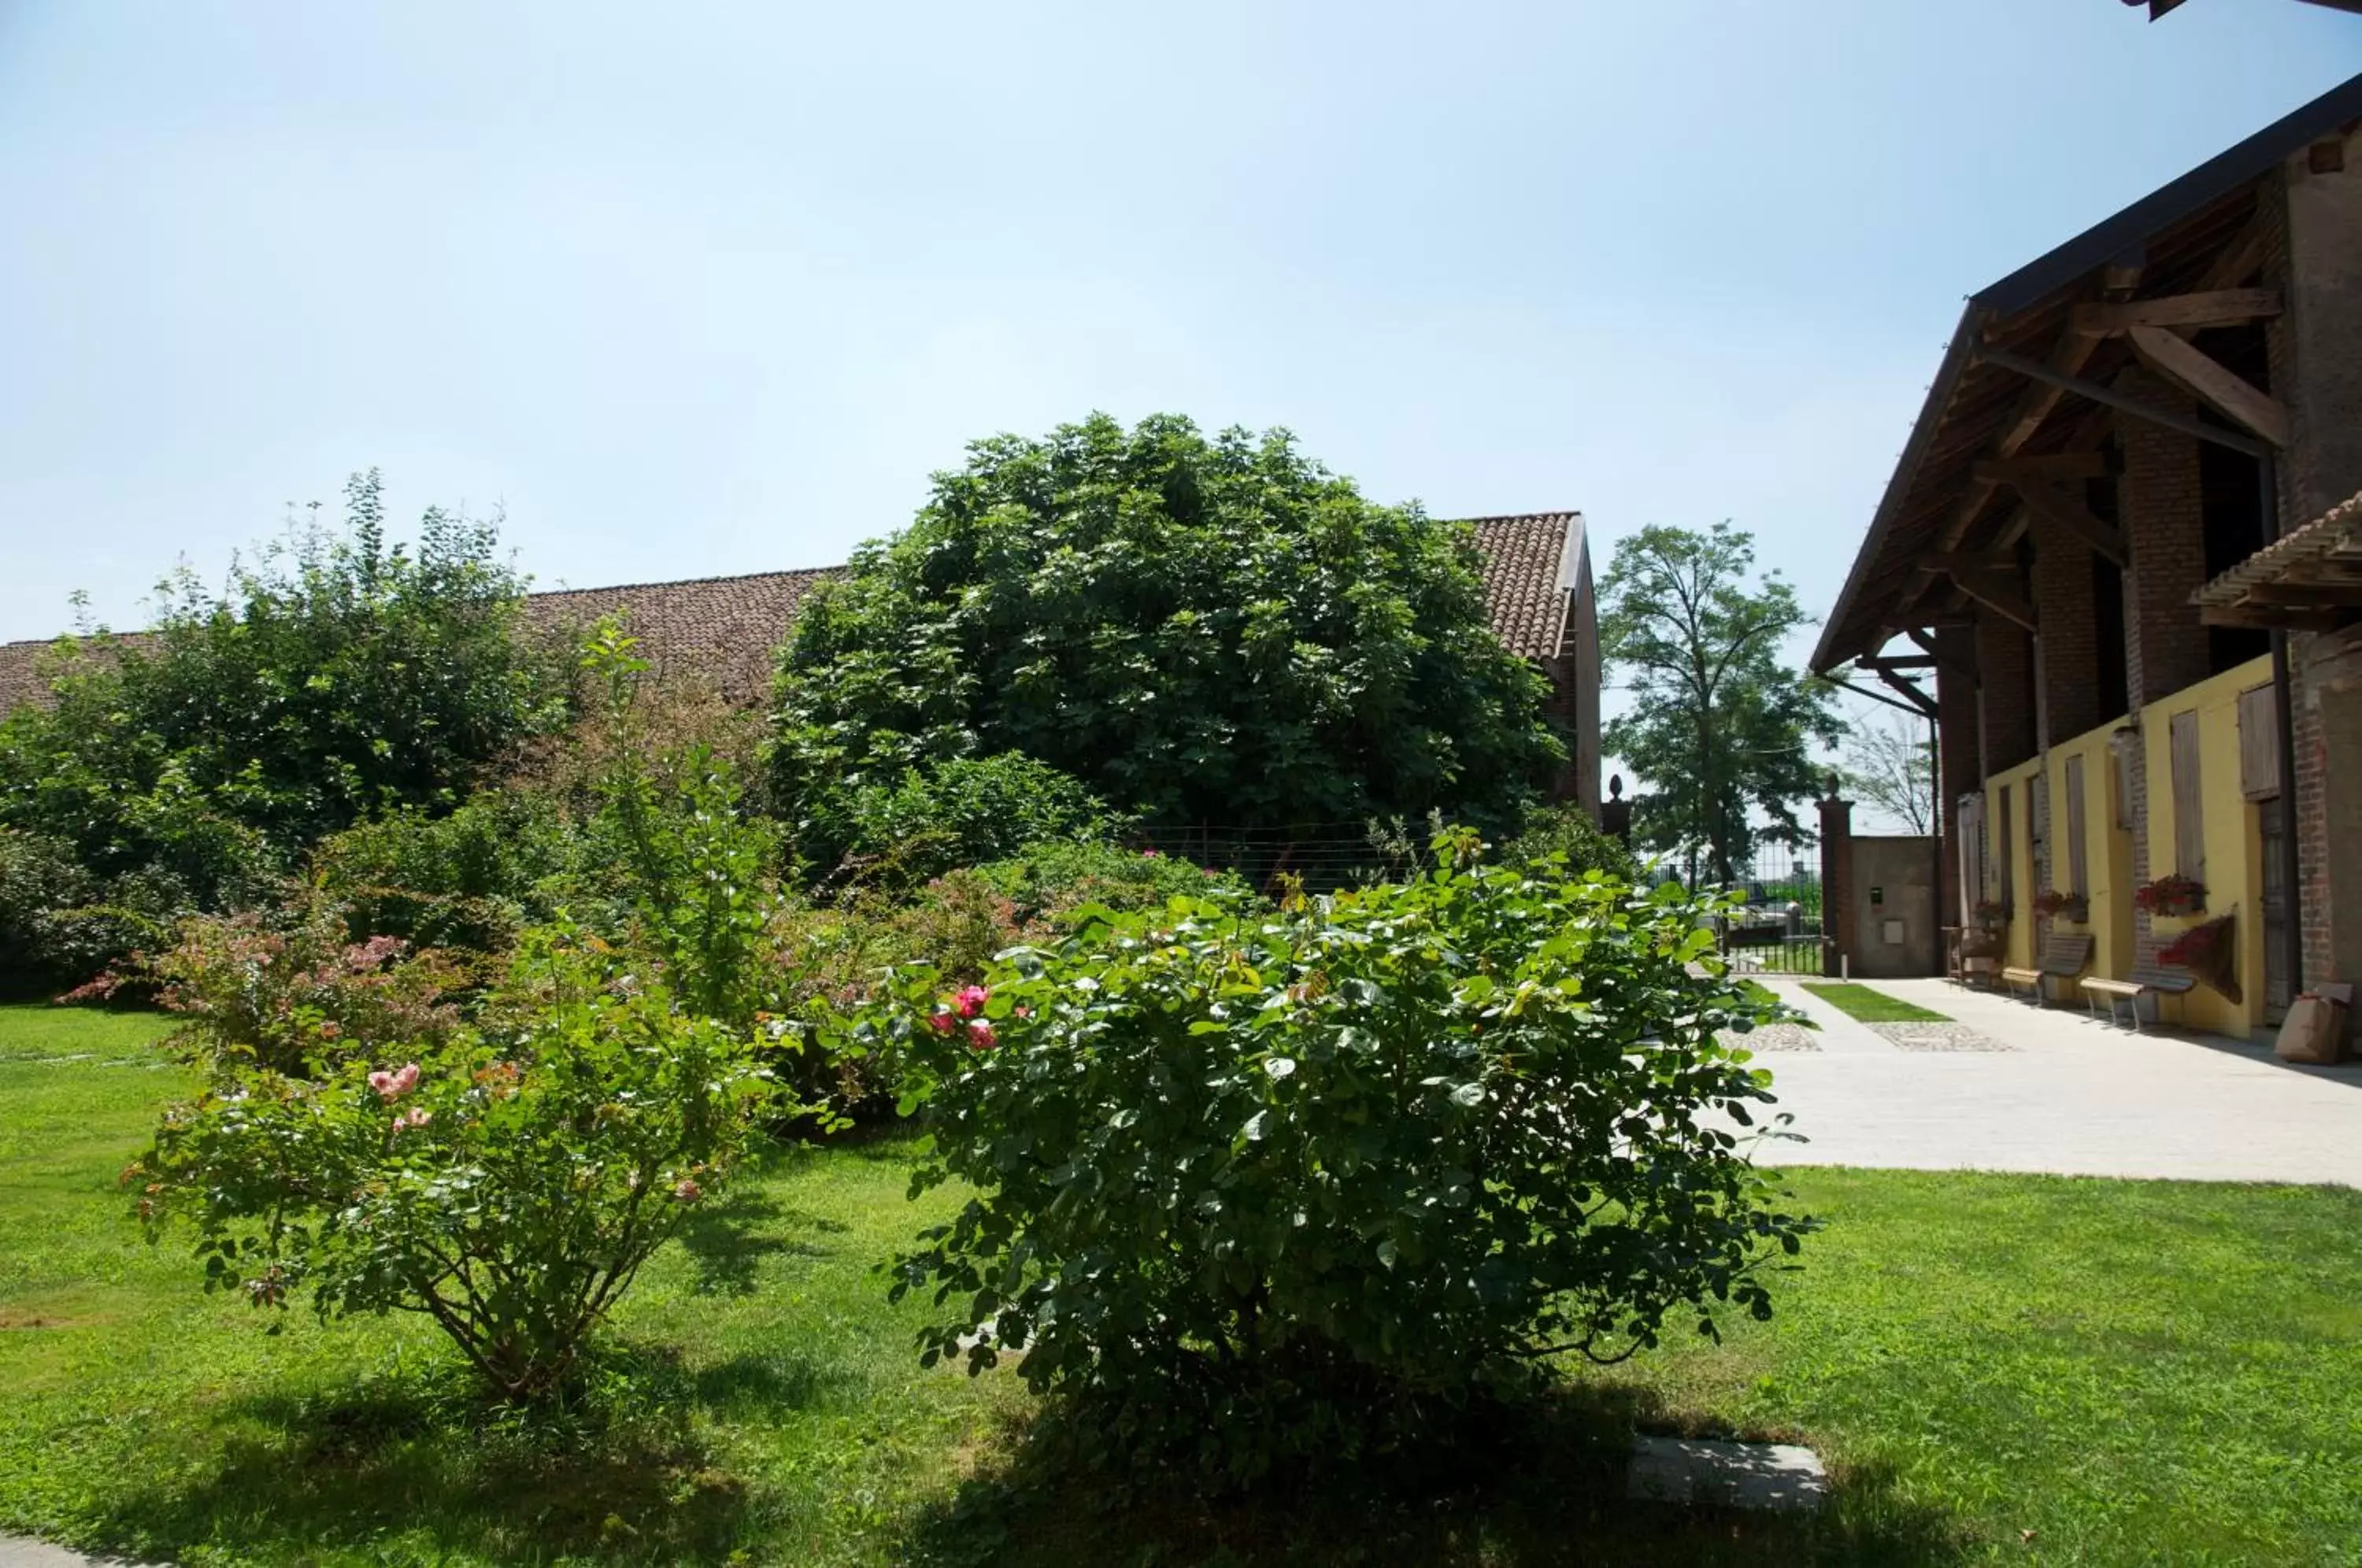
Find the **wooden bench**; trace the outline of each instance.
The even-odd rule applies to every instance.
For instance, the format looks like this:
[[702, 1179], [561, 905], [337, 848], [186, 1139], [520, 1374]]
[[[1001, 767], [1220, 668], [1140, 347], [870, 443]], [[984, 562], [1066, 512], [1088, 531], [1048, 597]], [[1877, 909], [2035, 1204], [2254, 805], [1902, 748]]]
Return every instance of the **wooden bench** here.
[[2024, 990], [2037, 1006], [2047, 1006], [2049, 999], [2046, 981], [2052, 979], [2073, 983], [2090, 959], [2095, 939], [2089, 933], [2055, 933], [2047, 939], [2037, 964], [2031, 967], [2006, 966], [2000, 971], [2003, 982], [2014, 995]]
[[2195, 985], [2194, 977], [2185, 970], [2160, 966], [2136, 966], [2129, 978], [2121, 980], [2099, 977], [2085, 977], [2081, 984], [2092, 1015], [2097, 1017], [2099, 999], [2107, 1000], [2112, 1023], [2120, 1016], [2119, 1009], [2127, 1010], [2134, 1031], [2140, 1030], [2139, 999], [2146, 994], [2158, 997], [2159, 1016], [2162, 1022], [2162, 998], [2185, 996]]

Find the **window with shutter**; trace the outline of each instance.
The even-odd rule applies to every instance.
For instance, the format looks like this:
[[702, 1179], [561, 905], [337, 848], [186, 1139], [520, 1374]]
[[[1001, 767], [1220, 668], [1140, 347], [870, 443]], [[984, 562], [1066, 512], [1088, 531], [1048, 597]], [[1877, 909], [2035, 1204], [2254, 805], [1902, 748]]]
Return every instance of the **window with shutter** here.
[[2078, 755], [2067, 757], [2063, 772], [2066, 799], [2066, 849], [2068, 885], [2066, 890], [2077, 897], [2089, 897], [2086, 825], [2086, 804], [2084, 756]]
[[2169, 723], [2170, 767], [2174, 817], [2175, 868], [2178, 873], [2202, 885], [2206, 881], [2200, 780], [2201, 767], [2199, 720], [2195, 710], [2173, 715]]
[[2252, 801], [2274, 798], [2280, 794], [2278, 712], [2270, 685], [2261, 685], [2241, 693], [2237, 705], [2243, 798]]

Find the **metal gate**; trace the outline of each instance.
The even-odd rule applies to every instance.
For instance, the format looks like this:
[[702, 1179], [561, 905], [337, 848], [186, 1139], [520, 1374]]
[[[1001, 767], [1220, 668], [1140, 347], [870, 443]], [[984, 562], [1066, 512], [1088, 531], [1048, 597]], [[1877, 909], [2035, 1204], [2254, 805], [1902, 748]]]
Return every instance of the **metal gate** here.
[[1744, 906], [1721, 922], [1719, 946], [1735, 972], [1821, 975], [1825, 944], [1823, 895], [1817, 852], [1790, 845], [1765, 845], [1732, 889], [1743, 896]]

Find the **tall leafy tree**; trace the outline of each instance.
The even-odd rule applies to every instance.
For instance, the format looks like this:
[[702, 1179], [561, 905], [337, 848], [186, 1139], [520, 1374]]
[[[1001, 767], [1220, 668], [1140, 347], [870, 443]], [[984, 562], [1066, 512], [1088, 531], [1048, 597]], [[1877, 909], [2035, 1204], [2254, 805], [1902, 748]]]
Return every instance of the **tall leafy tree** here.
[[1856, 722], [1843, 745], [1843, 760], [1847, 783], [1860, 800], [1915, 834], [1933, 832], [1934, 806], [1931, 776], [1934, 749], [1925, 722], [1891, 711]]
[[974, 444], [966, 468], [935, 476], [933, 498], [901, 536], [867, 547], [800, 613], [778, 678], [774, 782], [787, 809], [802, 817], [834, 790], [900, 779], [913, 765], [1019, 751], [1071, 774], [1112, 805], [1162, 823], [1274, 828], [1441, 810], [1485, 826], [1507, 826], [1540, 791], [1563, 751], [1543, 715], [1541, 679], [1490, 631], [1471, 536], [1411, 507], [1383, 507], [1298, 451], [1286, 432], [1204, 434], [1185, 417], [1155, 415], [1129, 429], [1102, 414], [1034, 440], [1005, 436]]
[[1754, 579], [1753, 537], [1724, 522], [1705, 532], [1657, 525], [1620, 541], [1600, 585], [1602, 646], [1606, 664], [1632, 693], [1632, 709], [1606, 724], [1604, 739], [1651, 788], [1635, 804], [1634, 831], [1647, 847], [1685, 856], [1693, 881], [1702, 870], [1718, 883], [1734, 882], [1760, 844], [1804, 842], [1795, 807], [1823, 786], [1827, 773], [1814, 765], [1814, 745], [1836, 745], [1845, 729], [1827, 691], [1783, 661], [1783, 643], [1810, 620], [1776, 570]]

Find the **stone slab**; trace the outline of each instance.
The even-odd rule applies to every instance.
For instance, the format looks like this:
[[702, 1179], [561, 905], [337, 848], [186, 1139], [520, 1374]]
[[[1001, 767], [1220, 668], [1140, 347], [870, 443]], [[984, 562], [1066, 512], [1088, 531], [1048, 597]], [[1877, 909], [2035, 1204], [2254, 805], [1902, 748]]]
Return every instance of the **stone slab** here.
[[1802, 1511], [1818, 1508], [1827, 1501], [1831, 1488], [1824, 1465], [1810, 1449], [1797, 1445], [1643, 1436], [1635, 1439], [1628, 1474], [1628, 1492], [1633, 1498], [1687, 1506], [1713, 1506], [1772, 1511]]

